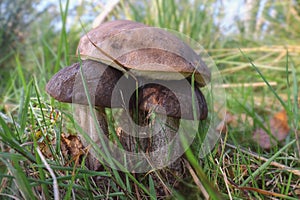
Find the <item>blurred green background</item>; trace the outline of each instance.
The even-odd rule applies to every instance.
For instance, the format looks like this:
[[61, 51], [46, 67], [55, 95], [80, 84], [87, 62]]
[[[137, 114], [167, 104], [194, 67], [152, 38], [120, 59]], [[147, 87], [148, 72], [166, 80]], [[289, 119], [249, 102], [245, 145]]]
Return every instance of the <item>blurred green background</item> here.
[[75, 57], [76, 46], [80, 37], [84, 34], [84, 30], [90, 30], [95, 19], [102, 21], [117, 19], [129, 19], [142, 22], [151, 25], [175, 30], [189, 36], [203, 46], [212, 57], [223, 75], [226, 83], [243, 83], [259, 81], [260, 79], [240, 52], [239, 48], [253, 60], [258, 68], [262, 69], [269, 81], [276, 81], [278, 89], [284, 89], [286, 56], [288, 52], [295, 68], [299, 68], [299, 9], [299, 2], [295, 0], [277, 1], [266, 0], [262, 1], [225, 1], [217, 0], [195, 1], [185, 0], [179, 1], [173, 0], [163, 1], [159, 0], [153, 1], [102, 1], [98, 2], [90, 1], [58, 1], [18, 0], [1, 0], [0, 37], [0, 48], [1, 53], [0, 66], [1, 85], [0, 90], [1, 94], [0, 103], [16, 102], [19, 98], [9, 93], [10, 82], [14, 82], [16, 90], [21, 90], [22, 86], [21, 80], [16, 78], [17, 64], [21, 64], [23, 75], [27, 81], [33, 76], [38, 76], [42, 87], [57, 70], [68, 65]]

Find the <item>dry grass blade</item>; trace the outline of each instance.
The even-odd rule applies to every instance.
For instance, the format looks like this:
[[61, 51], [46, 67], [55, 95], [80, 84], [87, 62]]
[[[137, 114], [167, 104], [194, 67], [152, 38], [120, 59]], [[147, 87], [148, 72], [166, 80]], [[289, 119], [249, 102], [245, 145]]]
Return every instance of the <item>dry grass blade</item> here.
[[209, 199], [209, 195], [200, 181], [195, 172], [192, 168], [190, 164], [184, 159], [184, 162], [192, 177], [195, 183], [198, 187], [202, 193], [205, 199]]
[[[231, 84], [227, 84], [217, 85], [214, 87], [227, 88], [242, 87], [261, 87], [266, 86], [268, 85], [264, 82], [256, 82], [252, 83], [243, 83]], [[276, 86], [277, 84], [277, 82], [270, 82], [268, 83], [272, 86]]]
[[[219, 168], [223, 176], [226, 187], [229, 197], [230, 200], [232, 200], [233, 199], [230, 191], [228, 183], [229, 183], [227, 176], [223, 169], [222, 170], [221, 165]], [[218, 166], [219, 164], [219, 163], [217, 159], [215, 159], [215, 160], [217, 164]], [[223, 158], [223, 163], [224, 161], [224, 156]]]
[[232, 185], [231, 186], [235, 188], [244, 191], [242, 192], [249, 191], [253, 191], [259, 193], [263, 195], [270, 196], [278, 197], [288, 199], [293, 199], [295, 198], [290, 198], [289, 196], [278, 193], [273, 192], [257, 188], [249, 187], [241, 187], [230, 181], [228, 182]]
[[134, 186], [136, 193], [135, 193], [138, 200], [141, 200], [142, 199], [140, 195], [138, 186], [135, 184], [134, 185]]
[[104, 6], [104, 10], [99, 14], [93, 22], [92, 27], [94, 28], [98, 26], [102, 23], [103, 23], [103, 22], [114, 9], [118, 4], [119, 4], [120, 0], [114, 0], [112, 1], [107, 1], [108, 3]]
[[0, 193], [0, 196], [8, 197], [8, 198], [16, 200], [21, 200], [21, 199], [13, 195], [6, 194]]
[[[287, 171], [294, 174], [295, 175], [299, 176], [300, 178], [300, 170], [296, 169], [294, 169], [285, 165], [279, 163], [274, 161], [273, 161], [269, 163], [271, 164], [269, 165], [271, 165], [280, 169], [283, 170]], [[253, 157], [259, 160], [261, 160], [265, 162], [269, 161], [268, 160], [268, 159], [262, 156], [252, 152], [244, 150], [244, 149], [239, 148], [239, 152], [240, 151]], [[228, 147], [232, 148], [233, 149], [237, 150], [237, 147], [233, 145], [225, 143], [227, 144], [224, 144]]]
[[59, 194], [58, 185], [56, 177], [53, 171], [47, 162], [41, 151], [40, 151], [38, 147], [36, 150], [39, 155], [41, 159], [41, 160], [45, 166], [46, 168], [49, 172], [53, 180], [53, 186], [54, 198], [55, 200], [59, 200], [60, 199]]
[[[265, 46], [245, 48], [241, 48], [242, 51], [245, 52], [281, 52], [279, 53], [284, 52], [286, 53], [287, 49], [290, 53], [300, 53], [300, 46], [296, 45], [272, 45], [268, 46]], [[239, 52], [239, 50], [235, 48], [225, 48], [223, 49], [210, 49], [207, 51], [212, 52], [235, 52], [235, 53]]]

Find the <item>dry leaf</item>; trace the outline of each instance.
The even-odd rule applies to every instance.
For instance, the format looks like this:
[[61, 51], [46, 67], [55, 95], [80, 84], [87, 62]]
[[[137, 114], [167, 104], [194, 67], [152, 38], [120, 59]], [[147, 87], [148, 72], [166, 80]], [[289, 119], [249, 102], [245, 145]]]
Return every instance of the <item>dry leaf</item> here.
[[83, 149], [84, 149], [82, 144], [78, 137], [73, 135], [65, 136], [67, 135], [63, 134], [61, 136], [61, 148], [64, 156], [66, 156], [68, 155], [72, 157], [75, 157], [79, 155], [82, 155]]
[[[53, 146], [55, 149], [56, 142], [55, 144], [55, 139], [50, 140], [47, 136], [42, 142], [38, 142], [38, 144], [39, 148], [42, 153], [46, 158], [51, 159], [53, 158], [52, 152], [50, 148], [50, 146]], [[35, 133], [36, 135], [34, 136], [39, 137], [40, 132], [39, 131]]]
[[[77, 136], [71, 135], [66, 136], [65, 134], [61, 134], [61, 142], [60, 146], [62, 154], [63, 154], [64, 158], [71, 158], [71, 160], [76, 160], [79, 156], [83, 154], [84, 150], [83, 146], [81, 142], [78, 138]], [[54, 149], [56, 144], [56, 140], [54, 137], [51, 141], [47, 138], [42, 141], [42, 142], [37, 143], [41, 151], [46, 158], [50, 159], [54, 158], [53, 157], [52, 153], [49, 147], [50, 145], [53, 146]], [[46, 141], [47, 142], [49, 143], [47, 145]]]
[[263, 130], [264, 129], [259, 128], [255, 130], [253, 136], [253, 140], [257, 142], [261, 147], [265, 149], [269, 149], [278, 142], [280, 142], [284, 140], [287, 136], [290, 130], [288, 123], [287, 115], [285, 111], [286, 110], [284, 110], [277, 113], [269, 120], [270, 130], [271, 133], [276, 139], [271, 138], [269, 134]]
[[271, 132], [275, 134], [273, 135], [280, 141], [284, 140], [287, 136], [290, 130], [289, 126], [288, 125], [288, 120], [287, 115], [285, 110], [282, 111], [277, 113], [276, 113], [272, 119], [270, 120], [270, 124]]

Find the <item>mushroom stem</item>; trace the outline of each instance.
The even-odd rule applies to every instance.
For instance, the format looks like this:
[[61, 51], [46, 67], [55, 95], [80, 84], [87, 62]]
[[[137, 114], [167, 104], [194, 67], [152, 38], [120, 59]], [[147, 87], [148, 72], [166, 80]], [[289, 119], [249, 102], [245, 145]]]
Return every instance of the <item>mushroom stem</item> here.
[[153, 164], [159, 168], [163, 167], [168, 163], [172, 161], [168, 159], [172, 159], [173, 155], [177, 155], [179, 153], [176, 151], [180, 150], [179, 145], [181, 145], [177, 142], [173, 143], [171, 143], [174, 138], [176, 135], [177, 131], [179, 127], [179, 119], [177, 118], [166, 116], [161, 114], [155, 113], [155, 117], [150, 123], [150, 131], [151, 131], [149, 139], [151, 144], [149, 150], [150, 151], [152, 155], [151, 156]]
[[[205, 99], [198, 87], [193, 88], [194, 94], [192, 93], [192, 89], [187, 79], [182, 81], [161, 81], [159, 83], [154, 83], [146, 84], [139, 89], [138, 100], [138, 108], [134, 108], [138, 111], [140, 117], [138, 122], [139, 126], [147, 127], [144, 131], [148, 137], [148, 146], [143, 149], [149, 156], [150, 160], [155, 168], [161, 168], [172, 163], [174, 163], [168, 168], [178, 168], [178, 164], [175, 160], [181, 156], [184, 148], [181, 143], [181, 137], [186, 137], [189, 133], [180, 133], [185, 126], [189, 126], [207, 117], [207, 107]], [[182, 121], [184, 126], [180, 128]], [[182, 134], [188, 134], [185, 136]]]
[[[119, 137], [120, 142], [125, 150], [131, 152], [144, 152], [148, 156], [147, 160], [151, 163], [148, 163], [155, 168], [161, 168], [174, 161], [174, 155], [181, 155], [179, 151], [181, 150], [179, 140], [173, 140], [177, 133], [179, 126], [179, 118], [175, 118], [154, 112], [144, 113], [146, 112], [138, 109], [138, 119], [133, 126], [129, 124], [134, 122], [129, 120], [135, 117], [126, 117], [126, 113], [124, 110], [121, 115], [121, 119], [127, 121], [122, 121], [122, 125], [117, 125], [117, 133]], [[131, 116], [132, 116], [134, 111], [131, 109]]]
[[[76, 112], [77, 114], [76, 119], [78, 123], [82, 128], [83, 126], [83, 130], [90, 138], [93, 141], [97, 144], [101, 144], [98, 131], [96, 126], [99, 126], [102, 133], [99, 134], [104, 134], [104, 136], [108, 137], [109, 132], [108, 131], [107, 118], [105, 112], [105, 108], [100, 107], [96, 107], [93, 111], [95, 112], [95, 116], [98, 123], [96, 124], [93, 116], [90, 111], [90, 107], [83, 105], [78, 105], [78, 107], [76, 107]], [[86, 164], [88, 168], [89, 169], [94, 170], [98, 170], [101, 165], [97, 158], [95, 157], [96, 153], [94, 149], [89, 146], [90, 143], [83, 137], [81, 137], [81, 141], [84, 146], [89, 148], [88, 153], [90, 154], [86, 159]]]
[[[131, 152], [139, 152], [141, 151], [146, 152], [148, 144], [148, 142], [147, 138], [140, 138], [139, 135], [140, 134], [138, 129], [136, 125], [142, 125], [142, 123], [138, 122], [134, 122], [134, 120], [131, 120], [133, 115], [132, 110], [130, 110], [128, 114], [126, 110], [121, 110], [120, 115], [121, 115], [120, 120], [121, 124], [116, 124], [117, 129], [116, 131], [119, 138], [120, 142], [125, 150]], [[138, 119], [144, 119], [143, 117], [139, 116]], [[137, 114], [142, 115], [142, 111]]]
[[80, 105], [78, 105], [78, 111], [76, 112], [78, 115], [78, 123], [85, 126], [82, 126], [85, 132], [89, 133], [90, 139], [96, 142], [100, 141], [99, 140], [96, 125], [99, 125], [101, 130], [105, 136], [108, 136], [108, 131], [107, 120], [105, 112], [105, 108], [100, 107], [96, 107], [94, 110], [95, 112], [95, 116], [98, 123], [99, 124], [95, 124], [95, 121], [92, 115], [88, 106]]

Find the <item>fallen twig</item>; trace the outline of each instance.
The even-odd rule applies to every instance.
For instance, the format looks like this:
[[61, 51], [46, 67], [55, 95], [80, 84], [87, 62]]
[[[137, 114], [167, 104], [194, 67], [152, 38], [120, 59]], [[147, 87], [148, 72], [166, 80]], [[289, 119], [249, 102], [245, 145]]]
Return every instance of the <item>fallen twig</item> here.
[[[285, 170], [298, 176], [300, 176], [300, 170], [294, 169], [292, 168], [277, 162], [273, 161], [271, 161], [270, 164], [271, 165], [280, 169]], [[253, 152], [248, 151], [241, 148], [239, 148], [239, 152], [240, 151], [249, 155], [257, 159], [267, 162], [268, 160], [268, 159], [264, 157]], [[229, 144], [226, 143], [225, 145], [231, 148], [236, 150], [237, 148], [236, 146]]]

